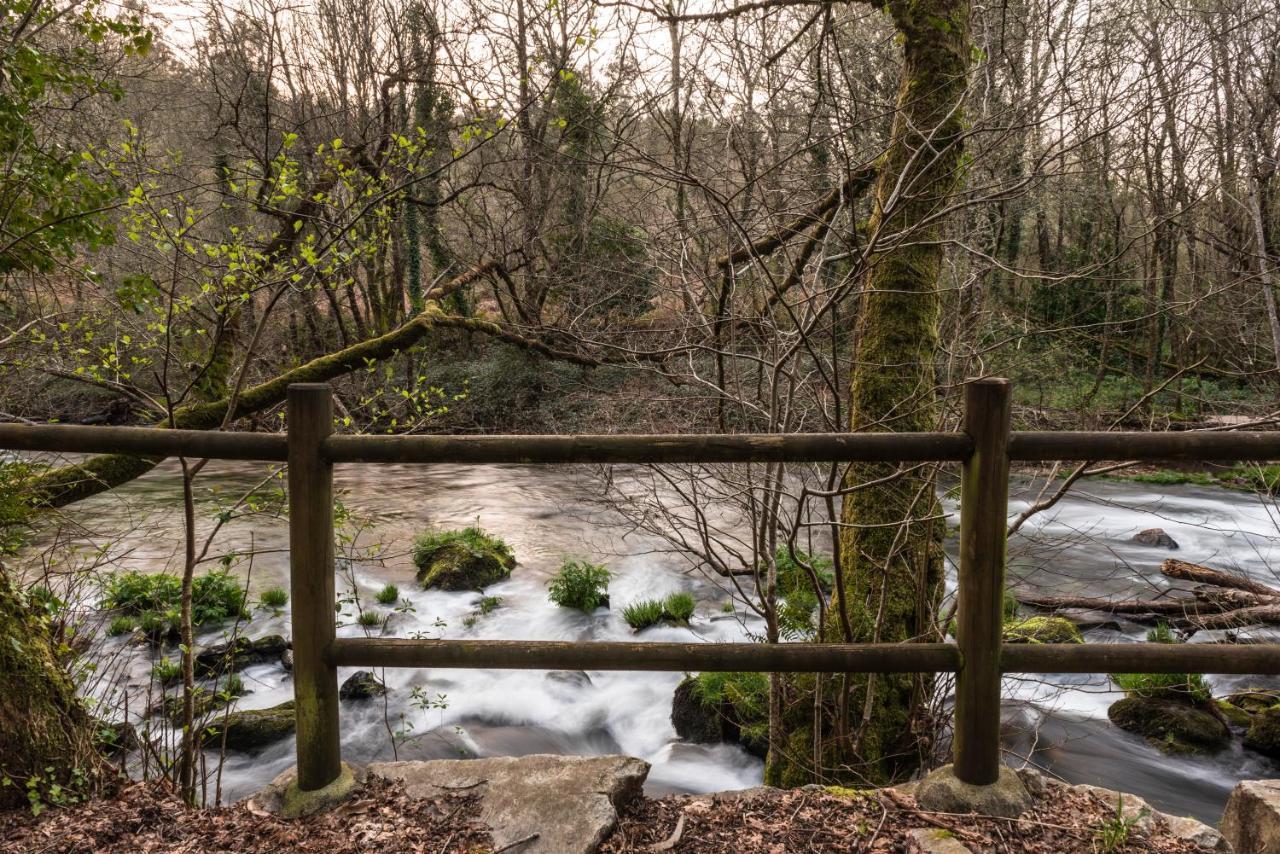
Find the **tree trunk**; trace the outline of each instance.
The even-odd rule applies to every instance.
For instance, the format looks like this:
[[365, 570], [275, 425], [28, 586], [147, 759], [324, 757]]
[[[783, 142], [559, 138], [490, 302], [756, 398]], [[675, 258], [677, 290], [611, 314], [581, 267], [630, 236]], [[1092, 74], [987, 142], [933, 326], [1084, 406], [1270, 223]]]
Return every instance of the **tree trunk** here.
[[0, 787], [0, 810], [46, 802], [50, 787], [56, 784], [72, 794], [88, 794], [105, 776], [107, 767], [95, 748], [93, 724], [80, 701], [44, 619], [34, 612], [0, 565], [0, 780], [9, 781]]
[[[924, 431], [937, 429], [939, 412], [935, 366], [940, 308], [939, 278], [943, 256], [939, 213], [949, 204], [960, 181], [963, 116], [960, 106], [966, 91], [971, 47], [968, 0], [897, 0], [887, 6], [904, 41], [901, 80], [889, 147], [879, 166], [874, 210], [868, 232], [891, 243], [871, 258], [859, 312], [850, 401], [851, 431]], [[843, 504], [837, 601], [829, 619], [838, 621], [829, 635], [841, 637], [844, 620], [852, 628], [854, 642], [894, 642], [932, 638], [943, 578], [941, 521], [926, 521], [938, 511], [932, 474], [921, 468], [875, 488], [848, 493]], [[814, 733], [809, 704], [799, 702], [787, 749], [770, 753], [765, 781], [786, 786], [836, 779], [866, 783], [900, 778], [917, 767], [928, 733], [923, 718], [934, 680], [919, 675], [859, 676], [825, 682], [848, 687], [827, 702], [835, 708], [822, 732]], [[850, 468], [844, 486], [852, 487], [893, 474], [893, 465], [857, 465]], [[821, 767], [813, 767], [814, 739], [821, 739]]]

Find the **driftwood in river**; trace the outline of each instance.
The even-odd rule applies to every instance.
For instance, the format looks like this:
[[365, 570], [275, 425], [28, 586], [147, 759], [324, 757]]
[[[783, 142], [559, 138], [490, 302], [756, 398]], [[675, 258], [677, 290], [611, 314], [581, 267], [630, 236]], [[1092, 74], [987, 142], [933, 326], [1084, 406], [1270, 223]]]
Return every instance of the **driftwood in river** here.
[[1280, 625], [1280, 590], [1235, 574], [1171, 558], [1164, 561], [1160, 570], [1165, 577], [1197, 583], [1189, 594], [1179, 593], [1156, 599], [1136, 599], [1116, 600], [1092, 597], [1053, 596], [1019, 597], [1020, 602], [1034, 608], [1051, 611], [1083, 610], [1118, 615], [1142, 623], [1165, 622], [1184, 632], [1219, 629], [1235, 629], [1259, 625]]

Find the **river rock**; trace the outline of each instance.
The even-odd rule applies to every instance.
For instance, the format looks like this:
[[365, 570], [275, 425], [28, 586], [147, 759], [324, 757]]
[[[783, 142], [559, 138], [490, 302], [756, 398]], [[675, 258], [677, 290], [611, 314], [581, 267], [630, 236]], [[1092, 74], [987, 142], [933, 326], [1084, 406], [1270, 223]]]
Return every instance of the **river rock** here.
[[707, 709], [696, 694], [696, 676], [686, 676], [677, 686], [673, 696], [671, 721], [678, 736], [686, 741], [694, 743], [718, 743], [725, 740], [723, 723], [724, 715], [717, 709]]
[[387, 690], [371, 671], [357, 671], [344, 681], [339, 690], [340, 698], [346, 700], [362, 700], [369, 699], [386, 694]]
[[580, 689], [594, 686], [589, 674], [584, 671], [560, 671], [548, 671], [545, 676], [547, 680], [571, 687]]
[[1003, 628], [1003, 639], [1005, 643], [1027, 643], [1050, 644], [1083, 643], [1083, 637], [1075, 624], [1065, 618], [1054, 616], [1036, 616], [1024, 620], [1008, 624]]
[[525, 843], [513, 849], [523, 854], [591, 854], [616, 827], [618, 809], [640, 794], [650, 766], [642, 760], [620, 756], [581, 757], [537, 754], [520, 757], [498, 757], [463, 760], [372, 763], [367, 774], [404, 781], [409, 797], [428, 798], [461, 791], [481, 795], [480, 819], [491, 827], [495, 849], [500, 849], [526, 839]]
[[285, 652], [291, 649], [291, 643], [280, 635], [268, 635], [255, 639], [240, 636], [228, 643], [214, 645], [197, 652], [194, 664], [196, 675], [200, 677], [212, 676], [220, 673], [237, 671], [256, 664], [279, 662]]
[[1268, 709], [1253, 716], [1243, 741], [1243, 746], [1247, 749], [1254, 751], [1275, 759], [1280, 759], [1280, 709]]
[[1237, 692], [1227, 695], [1225, 702], [1246, 712], [1251, 715], [1259, 714], [1275, 707], [1280, 707], [1280, 691], [1268, 690], [1251, 690]]
[[1118, 727], [1145, 737], [1149, 743], [1167, 753], [1188, 754], [1211, 752], [1225, 748], [1230, 741], [1231, 735], [1229, 728], [1213, 714], [1190, 704], [1172, 700], [1137, 697], [1126, 697], [1111, 705], [1107, 717]]
[[230, 712], [224, 721], [220, 716], [203, 730], [203, 739], [206, 746], [215, 750], [222, 742], [224, 726], [226, 747], [230, 750], [251, 752], [261, 749], [290, 735], [295, 731], [296, 722], [293, 700], [265, 709]]
[[480, 544], [471, 546], [461, 541], [447, 541], [429, 550], [415, 553], [414, 559], [418, 568], [417, 579], [422, 587], [450, 591], [479, 590], [509, 577], [515, 565], [515, 560], [509, 553], [495, 546]]
[[1139, 545], [1176, 550], [1180, 548], [1179, 544], [1161, 528], [1153, 528], [1140, 531], [1132, 537], [1131, 541]]
[[1237, 854], [1272, 854], [1280, 850], [1280, 780], [1247, 780], [1239, 783], [1230, 795], [1221, 824], [1222, 833]]

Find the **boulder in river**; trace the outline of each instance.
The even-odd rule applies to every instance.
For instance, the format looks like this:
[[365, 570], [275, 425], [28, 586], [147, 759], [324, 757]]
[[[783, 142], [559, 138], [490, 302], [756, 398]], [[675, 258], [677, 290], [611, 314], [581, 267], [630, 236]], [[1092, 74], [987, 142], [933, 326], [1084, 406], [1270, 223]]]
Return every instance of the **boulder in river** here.
[[258, 750], [289, 736], [295, 731], [296, 721], [293, 701], [288, 701], [277, 706], [263, 709], [230, 712], [224, 720], [219, 714], [203, 731], [204, 746], [216, 749], [222, 742], [225, 728], [226, 749], [249, 752]]
[[291, 649], [291, 643], [280, 635], [268, 635], [256, 639], [237, 637], [233, 641], [208, 647], [196, 653], [194, 666], [197, 677], [205, 677], [227, 672], [233, 672], [257, 664], [280, 662], [284, 654]]
[[[711, 692], [700, 690], [699, 676], [687, 676], [677, 687], [673, 697], [671, 720], [677, 734], [686, 741], [694, 743], [737, 743], [749, 753], [763, 759], [768, 750], [765, 719], [756, 720], [751, 713], [751, 707], [767, 708], [763, 697], [747, 697], [748, 692], [768, 686], [762, 674], [716, 674], [717, 678], [725, 680], [724, 685]], [[731, 698], [737, 696], [740, 700], [741, 709]], [[716, 697], [709, 698], [707, 693], [713, 693]]]
[[1005, 625], [1003, 632], [1004, 643], [1026, 643], [1049, 644], [1083, 643], [1083, 637], [1075, 624], [1065, 618], [1053, 616], [1037, 616]]
[[549, 671], [544, 675], [547, 680], [568, 686], [581, 689], [591, 687], [593, 687], [593, 682], [589, 675], [584, 671], [575, 671], [560, 670], [556, 671]]
[[1161, 528], [1153, 528], [1140, 531], [1132, 537], [1131, 541], [1139, 545], [1176, 550], [1180, 548], [1179, 544]]
[[1167, 753], [1178, 754], [1196, 754], [1216, 751], [1224, 748], [1229, 744], [1231, 736], [1229, 729], [1218, 717], [1193, 704], [1176, 700], [1141, 697], [1126, 697], [1111, 705], [1108, 710], [1108, 718], [1118, 727], [1145, 737], [1149, 743]]
[[424, 535], [415, 542], [413, 558], [417, 570], [417, 579], [422, 587], [451, 591], [478, 590], [508, 578], [516, 562], [508, 546], [500, 540], [486, 534], [478, 528], [472, 527], [463, 530]]
[[346, 700], [362, 700], [369, 699], [386, 694], [387, 690], [384, 684], [380, 682], [372, 672], [366, 671], [358, 671], [343, 682], [339, 690], [340, 698]]

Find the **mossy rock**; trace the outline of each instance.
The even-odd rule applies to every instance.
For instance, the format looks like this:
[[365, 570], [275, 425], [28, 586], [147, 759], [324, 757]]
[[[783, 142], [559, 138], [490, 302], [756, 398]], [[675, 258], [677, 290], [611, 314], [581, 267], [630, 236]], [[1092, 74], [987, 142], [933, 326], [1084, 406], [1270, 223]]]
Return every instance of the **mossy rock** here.
[[1243, 741], [1244, 747], [1267, 756], [1273, 759], [1280, 759], [1280, 709], [1268, 709], [1253, 717]]
[[296, 720], [293, 700], [274, 707], [264, 709], [230, 712], [224, 720], [219, 716], [203, 730], [203, 739], [206, 746], [215, 749], [222, 743], [224, 727], [226, 747], [230, 750], [250, 752], [261, 749], [293, 734], [296, 728]]
[[1074, 623], [1062, 617], [1050, 616], [1037, 616], [1006, 625], [1003, 630], [1003, 641], [1007, 643], [1066, 644], [1084, 642], [1082, 635]]
[[[688, 676], [677, 686], [673, 699], [671, 720], [678, 735], [684, 740], [695, 743], [736, 743], [753, 756], [764, 758], [768, 751], [767, 728], [767, 681], [757, 678], [763, 674], [703, 674], [698, 676]], [[712, 676], [716, 682], [706, 681]]]
[[1179, 701], [1138, 697], [1126, 697], [1111, 705], [1107, 717], [1118, 727], [1145, 737], [1149, 743], [1167, 753], [1176, 754], [1198, 754], [1221, 750], [1229, 744], [1231, 737], [1228, 727], [1216, 716], [1200, 707]]
[[1231, 726], [1246, 729], [1250, 727], [1253, 717], [1251, 713], [1225, 699], [1219, 699], [1214, 701], [1218, 709]]
[[688, 675], [678, 685], [673, 696], [671, 719], [674, 728], [678, 736], [686, 741], [694, 743], [719, 743], [725, 740], [723, 723], [724, 717], [719, 708], [709, 707], [703, 703], [696, 690], [697, 677]]
[[257, 664], [281, 662], [283, 654], [291, 648], [291, 643], [282, 636], [277, 634], [254, 639], [241, 636], [228, 643], [214, 645], [197, 652], [194, 663], [196, 677], [207, 677], [226, 672], [233, 672]]
[[479, 590], [508, 578], [516, 564], [515, 558], [506, 544], [476, 528], [424, 535], [415, 542], [413, 557], [417, 570], [417, 580], [423, 588], [451, 591]]
[[1280, 707], [1280, 691], [1266, 690], [1251, 690], [1232, 693], [1225, 698], [1224, 702], [1251, 715], [1261, 714], [1271, 709]]

